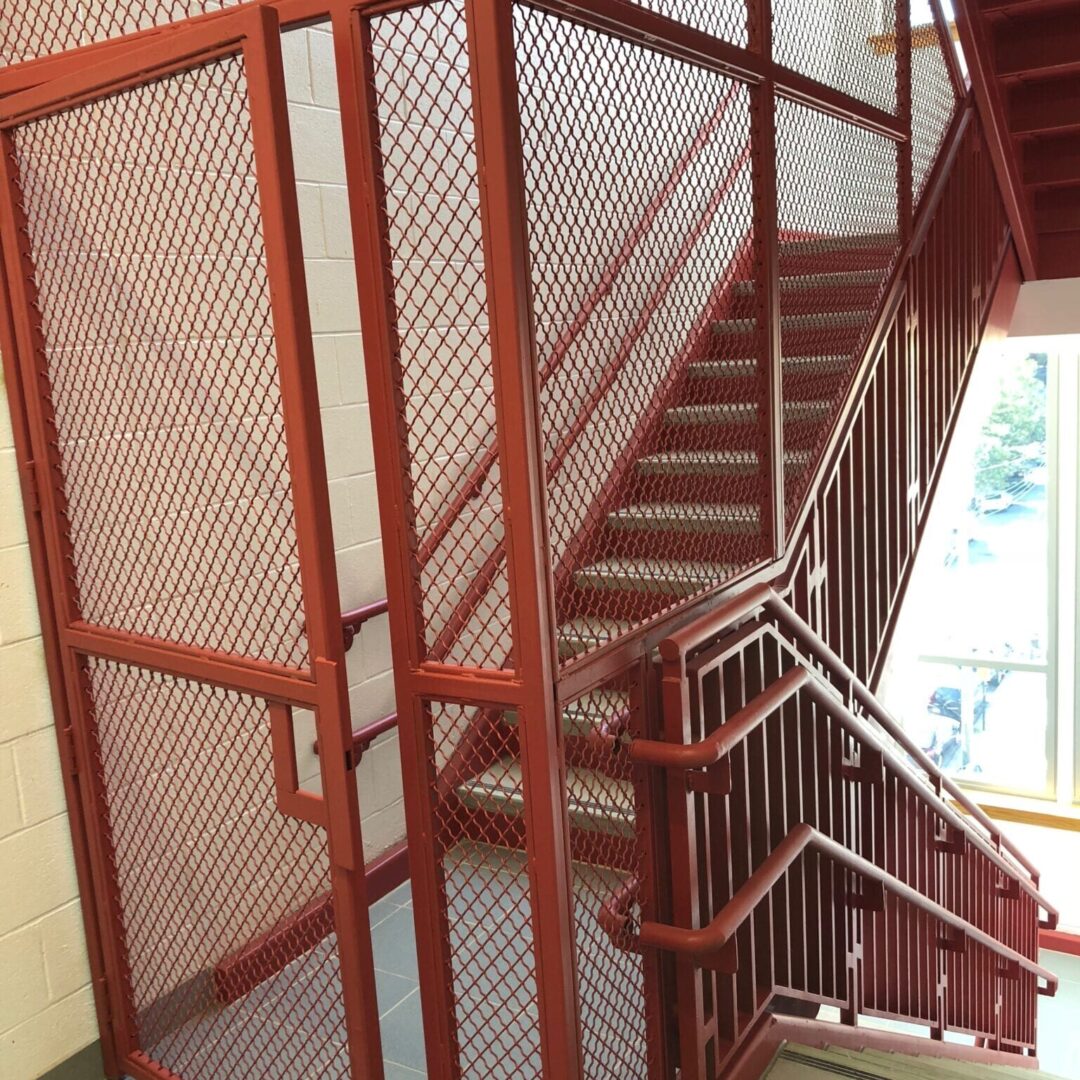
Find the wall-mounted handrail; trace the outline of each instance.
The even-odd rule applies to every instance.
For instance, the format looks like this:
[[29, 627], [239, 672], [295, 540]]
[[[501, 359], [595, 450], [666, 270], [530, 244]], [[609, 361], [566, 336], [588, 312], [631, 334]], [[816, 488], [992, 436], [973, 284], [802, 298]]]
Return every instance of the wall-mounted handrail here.
[[795, 826], [762, 862], [719, 913], [704, 928], [690, 929], [649, 921], [643, 922], [638, 931], [639, 944], [699, 959], [720, 958], [721, 970], [733, 972], [738, 968], [733, 946], [736, 933], [799, 857], [809, 850], [815, 850], [833, 861], [962, 934], [964, 938], [988, 950], [1012, 966], [1045, 981], [1038, 993], [1053, 996], [1059, 981], [1054, 973], [996, 940], [970, 923], [805, 823]]
[[[928, 777], [936, 793], [945, 792], [984, 828], [994, 845], [1004, 850], [1038, 883], [1039, 871], [1000, 830], [978, 805], [925, 754], [846, 664], [770, 585], [762, 584], [749, 588], [729, 602], [678, 629], [659, 644], [663, 660], [685, 662], [686, 655], [703, 642], [710, 640], [759, 610], [764, 610], [795, 639], [796, 646], [831, 676], [838, 689], [846, 689], [850, 699], [872, 718], [879, 727], [911, 757]], [[1053, 919], [1057, 917], [1057, 910], [1047, 906], [1046, 910]]]
[[382, 599], [342, 613], [342, 623], [345, 652], [350, 649], [356, 637], [365, 623], [372, 619], [388, 612], [388, 598]]
[[[539, 382], [542, 387], [564, 366], [572, 345], [584, 329], [602, 300], [609, 294], [620, 274], [648, 232], [663, 206], [670, 200], [687, 169], [717, 131], [737, 91], [733, 87], [723, 95], [714, 112], [696, 134], [690, 145], [676, 162], [667, 180], [650, 201], [641, 216], [628, 233], [619, 250], [605, 268], [592, 292], [585, 298], [569, 326], [562, 333], [540, 366]], [[457, 493], [446, 510], [421, 543], [416, 556], [422, 568], [446, 537], [469, 502], [480, 495], [487, 478], [498, 459], [497, 441], [492, 437], [484, 448], [479, 461], [469, 474], [465, 484]]]
[[[652, 294], [590, 392], [545, 462], [545, 478], [549, 483], [559, 472], [568, 453], [632, 354], [635, 346], [683, 266], [728, 195], [751, 156], [748, 143], [727, 170], [702, 213]], [[672, 196], [684, 171], [708, 142], [729, 107], [736, 91], [732, 90], [723, 95], [714, 114], [707, 120], [629, 236], [631, 237], [605, 271], [600, 282], [541, 369], [541, 386], [563, 367], [573, 339], [581, 332], [601, 299], [606, 295], [633, 250], [640, 244], [657, 212]], [[431, 659], [442, 660], [495, 580], [506, 553], [501, 541], [490, 553], [461, 598], [454, 613], [430, 649]], [[463, 491], [479, 492], [475, 484], [484, 482], [478, 471], [471, 474], [467, 487], [454, 498], [446, 514], [421, 546], [421, 554], [429, 557], [436, 539], [441, 542], [464, 507]], [[487, 468], [494, 463], [493, 451]]]

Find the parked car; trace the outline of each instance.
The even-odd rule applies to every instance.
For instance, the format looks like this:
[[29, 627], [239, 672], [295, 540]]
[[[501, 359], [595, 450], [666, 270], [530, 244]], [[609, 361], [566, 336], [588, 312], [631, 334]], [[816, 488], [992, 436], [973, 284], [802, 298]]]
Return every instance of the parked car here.
[[1001, 512], [1010, 508], [1014, 501], [1012, 496], [1007, 492], [1000, 492], [981, 497], [976, 500], [976, 511], [980, 514], [988, 514]]

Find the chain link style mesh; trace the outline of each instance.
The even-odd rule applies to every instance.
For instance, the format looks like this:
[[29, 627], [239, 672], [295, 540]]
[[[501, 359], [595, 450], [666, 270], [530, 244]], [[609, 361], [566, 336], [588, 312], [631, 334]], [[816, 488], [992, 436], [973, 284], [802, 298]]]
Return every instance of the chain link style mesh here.
[[33, 315], [40, 331], [39, 368], [48, 380], [53, 418], [51, 437], [63, 486], [72, 575], [83, 619], [113, 629], [302, 668], [308, 662], [291, 492], [243, 60], [231, 57], [20, 126], [12, 134], [37, 299]]
[[[102, 660], [87, 659], [84, 666], [99, 743], [97, 770], [112, 844], [112, 869], [119, 893], [140, 1046], [147, 1054], [185, 1080], [249, 1077], [273, 1073], [287, 1060], [289, 1075], [345, 1076], [349, 1074], [336, 940], [329, 903], [330, 876], [323, 833], [318, 827], [281, 815], [275, 801], [268, 712], [263, 702], [245, 695]], [[239, 988], [214, 980], [215, 967], [260, 940], [274, 943], [251, 963]], [[296, 918], [317, 908], [319, 917]]]
[[620, 927], [641, 924], [641, 890], [652, 886], [636, 837], [644, 780], [643, 770], [630, 767], [622, 740], [629, 735], [640, 734], [638, 720], [631, 712], [628, 690], [616, 683], [589, 693], [568, 705], [564, 713], [567, 811], [571, 830], [571, 879], [584, 1076], [590, 1080], [605, 1080], [610, 1077], [643, 1080], [648, 1076], [647, 1011], [652, 999], [646, 997], [643, 957]]
[[517, 1080], [541, 1075], [537, 995], [523, 809], [524, 793], [515, 714], [433, 702], [428, 706], [433, 766], [438, 778], [434, 789], [434, 831], [441, 856], [442, 888], [441, 903], [443, 943], [449, 954], [456, 1021], [456, 1057], [463, 1077], [478, 1080]]
[[584, 649], [758, 561], [764, 550], [759, 520], [763, 473], [756, 449], [758, 335], [752, 321], [724, 322], [736, 282], [752, 278], [748, 95], [745, 88], [713, 73], [527, 7], [515, 11], [525, 178], [551, 540], [565, 656]]
[[792, 525], [871, 329], [897, 250], [897, 148], [891, 140], [785, 99], [776, 101], [777, 178], [786, 521]]
[[955, 112], [957, 101], [939, 35], [934, 24], [912, 27], [912, 165], [913, 205], [917, 207], [930, 171], [937, 157], [942, 140]]
[[809, 3], [804, 0], [773, 0], [773, 54], [776, 62], [888, 112], [896, 112], [896, 49], [882, 50], [878, 44], [881, 38], [895, 33], [895, 10], [891, 3], [844, 2], [830, 3]]
[[699, 0], [643, 0], [642, 6], [684, 25], [689, 26], [736, 45], [745, 47], [747, 43], [748, 6], [745, 0], [719, 0], [713, 3], [703, 3]]
[[11, 5], [0, 22], [0, 66], [6, 66], [184, 19], [231, 6], [240, 0], [99, 0], [84, 4], [74, 4], [69, 0], [19, 0]]
[[508, 583], [503, 551], [502, 499], [495, 439], [495, 410], [464, 7], [460, 0], [448, 0], [379, 16], [371, 20], [395, 305], [403, 408], [400, 425], [406, 436], [422, 609], [429, 648], [437, 660], [472, 666], [502, 667], [510, 655]]

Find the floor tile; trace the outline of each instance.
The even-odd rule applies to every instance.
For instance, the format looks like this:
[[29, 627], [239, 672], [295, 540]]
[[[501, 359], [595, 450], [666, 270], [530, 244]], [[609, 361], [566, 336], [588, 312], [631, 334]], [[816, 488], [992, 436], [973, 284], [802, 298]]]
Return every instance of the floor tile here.
[[418, 1080], [427, 1074], [400, 1065], [393, 1062], [384, 1061], [384, 1074], [385, 1080]]
[[416, 980], [418, 976], [418, 968], [412, 909], [400, 908], [371, 931], [375, 963], [377, 969]]
[[418, 989], [418, 982], [413, 979], [382, 971], [376, 970], [376, 981], [378, 1005], [380, 1017], [384, 1015], [401, 1002], [407, 996]]
[[423, 1073], [426, 1069], [426, 1065], [419, 993], [415, 991], [383, 1017], [381, 1023], [384, 1059]]

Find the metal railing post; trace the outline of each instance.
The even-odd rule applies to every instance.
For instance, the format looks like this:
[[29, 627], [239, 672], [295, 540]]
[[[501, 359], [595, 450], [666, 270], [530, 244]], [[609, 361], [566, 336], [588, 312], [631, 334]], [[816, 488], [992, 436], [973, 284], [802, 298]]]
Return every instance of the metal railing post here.
[[[753, 230], [755, 309], [759, 334], [758, 402], [764, 408], [759, 424], [759, 461], [768, 463], [769, 497], [763, 500], [764, 519], [761, 525], [766, 536], [771, 532], [773, 558], [781, 559], [786, 547], [782, 409], [782, 359], [780, 323], [777, 185], [777, 153], [775, 123], [775, 83], [769, 73], [761, 82], [751, 88], [751, 156], [753, 183]], [[750, 46], [762, 55], [767, 73], [772, 71], [772, 0], [755, 0], [750, 10]]]
[[506, 521], [512, 632], [523, 697], [520, 715], [520, 744], [543, 1075], [571, 1079], [581, 1075], [575, 944], [570, 883], [570, 848], [555, 680], [557, 665], [551, 559], [538, 399], [539, 385], [530, 276], [520, 113], [511, 0], [465, 0], [480, 185], [480, 202], [493, 360], [496, 412]]
[[898, 165], [897, 183], [898, 191], [898, 229], [901, 246], [906, 245], [911, 236], [913, 217], [912, 95], [912, 41], [909, 0], [896, 0], [895, 14], [896, 66], [896, 91], [897, 115], [907, 134], [905, 139], [897, 143]]

